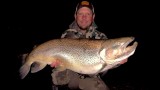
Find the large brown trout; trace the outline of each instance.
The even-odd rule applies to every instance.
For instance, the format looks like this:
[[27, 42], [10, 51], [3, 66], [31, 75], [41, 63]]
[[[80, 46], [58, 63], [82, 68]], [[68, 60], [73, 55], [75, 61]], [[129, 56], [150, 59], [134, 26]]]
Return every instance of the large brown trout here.
[[114, 67], [122, 62], [126, 59], [133, 55], [135, 51], [138, 44], [136, 41], [131, 45], [129, 45], [130, 43], [134, 41], [134, 37], [119, 37], [121, 38], [105, 39], [101, 40], [81, 39], [66, 39], [68, 38], [50, 40], [41, 44], [32, 50], [26, 58], [26, 60], [20, 69], [20, 75], [22, 79], [29, 73], [30, 69], [32, 74], [41, 70], [47, 65], [49, 65], [57, 70], [64, 71], [62, 70], [68, 69], [78, 73], [85, 74], [96, 74], [110, 69]]

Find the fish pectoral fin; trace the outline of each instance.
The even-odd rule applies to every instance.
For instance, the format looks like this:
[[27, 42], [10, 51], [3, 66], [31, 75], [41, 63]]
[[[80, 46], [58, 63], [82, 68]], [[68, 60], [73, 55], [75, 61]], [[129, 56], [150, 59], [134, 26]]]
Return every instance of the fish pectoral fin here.
[[107, 69], [106, 71], [102, 72], [101, 75], [102, 77], [105, 76], [108, 71]]
[[102, 69], [98, 70], [99, 71], [94, 74], [97, 75], [108, 65], [105, 63], [103, 63], [101, 68]]
[[33, 63], [31, 67], [31, 73], [34, 73], [39, 71], [43, 69], [47, 64], [43, 63], [38, 63], [40, 62], [36, 63], [38, 62], [34, 63]]

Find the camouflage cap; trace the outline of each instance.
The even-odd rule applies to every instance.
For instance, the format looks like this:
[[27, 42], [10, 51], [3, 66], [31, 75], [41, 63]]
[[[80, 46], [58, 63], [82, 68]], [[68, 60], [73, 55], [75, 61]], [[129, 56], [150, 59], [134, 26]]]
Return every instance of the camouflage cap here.
[[93, 3], [91, 3], [88, 1], [81, 1], [81, 2], [77, 4], [75, 13], [77, 13], [78, 10], [83, 7], [88, 7], [90, 10], [91, 8], [91, 10], [94, 14], [94, 8], [92, 4]]

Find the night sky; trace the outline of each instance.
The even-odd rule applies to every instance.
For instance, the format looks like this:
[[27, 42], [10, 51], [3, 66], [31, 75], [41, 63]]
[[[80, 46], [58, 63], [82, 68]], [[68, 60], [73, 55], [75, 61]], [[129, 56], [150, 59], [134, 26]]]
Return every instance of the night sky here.
[[[69, 24], [71, 24], [74, 19], [74, 14], [75, 8], [77, 4], [77, 0], [60, 0], [57, 2], [45, 2], [41, 1], [35, 2], [21, 2], [17, 3], [9, 2], [6, 13], [7, 19], [6, 18], [7, 24], [7, 35], [4, 37], [8, 37], [3, 41], [8, 45], [4, 45], [11, 51], [6, 53], [7, 57], [7, 61], [5, 62], [10, 62], [10, 68], [5, 68], [5, 73], [9, 82], [7, 82], [8, 85], [13, 84], [17, 84], [12, 87], [16, 90], [22, 90], [26, 89], [31, 90], [39, 89], [44, 90], [51, 90], [52, 83], [50, 74], [52, 69], [48, 66], [44, 69], [34, 74], [29, 73], [27, 77], [23, 80], [20, 80], [18, 70], [21, 65], [21, 61], [19, 56], [24, 53], [30, 52], [34, 46], [34, 45], [38, 45], [46, 41], [53, 39], [60, 38], [61, 34], [68, 28]], [[134, 36], [136, 41], [139, 43], [134, 55], [128, 58], [128, 62], [124, 64], [117, 68], [110, 70], [103, 78], [107, 85], [113, 90], [149, 90], [148, 83], [149, 78], [147, 69], [148, 71], [150, 68], [148, 65], [150, 64], [149, 60], [150, 60], [148, 56], [150, 56], [148, 52], [151, 49], [147, 48], [150, 47], [151, 43], [149, 45], [147, 40], [148, 36], [147, 33], [148, 33], [147, 29], [151, 28], [148, 23], [149, 21], [147, 8], [144, 2], [137, 2], [133, 1], [125, 2], [115, 2], [117, 1], [110, 2], [98, 0], [92, 0], [95, 10], [96, 15], [95, 20], [98, 27], [98, 30], [106, 34], [108, 38], [116, 38], [126, 36]]]

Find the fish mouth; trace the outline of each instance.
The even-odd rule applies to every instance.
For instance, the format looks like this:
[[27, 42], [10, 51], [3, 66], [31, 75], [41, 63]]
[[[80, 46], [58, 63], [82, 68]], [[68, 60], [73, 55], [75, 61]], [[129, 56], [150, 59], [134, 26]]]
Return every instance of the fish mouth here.
[[135, 40], [131, 46], [131, 42], [130, 44], [129, 42], [125, 49], [125, 53], [127, 54], [131, 54], [132, 55], [135, 51], [138, 44], [137, 40], [136, 42]]
[[115, 48], [116, 47], [112, 48], [111, 48], [107, 50], [106, 51], [106, 63], [109, 64], [113, 65], [114, 64], [118, 64], [124, 60], [128, 59], [131, 55], [133, 55], [137, 47], [138, 43], [137, 40], [136, 42], [134, 37], [125, 37], [127, 38], [122, 38], [118, 41], [116, 42], [120, 45], [119, 46]]
[[117, 53], [115, 54], [112, 55], [114, 56], [111, 56], [110, 60], [107, 60], [107, 63], [110, 65], [115, 66], [123, 62], [123, 61], [126, 62], [125, 60], [126, 60], [132, 55], [133, 55], [137, 47], [138, 43], [137, 41], [134, 41], [134, 38], [130, 38], [124, 42], [123, 45], [120, 46], [118, 50], [117, 48]]
[[119, 56], [118, 61], [121, 60], [119, 61], [126, 59], [130, 56], [133, 55], [138, 45], [138, 42], [134, 40], [136, 39], [133, 37], [123, 45], [122, 45], [121, 49], [122, 47], [121, 51], [122, 49], [121, 53], [123, 53]]
[[125, 47], [124, 51], [125, 49], [126, 51], [126, 53], [131, 53], [129, 52], [135, 51], [136, 48], [138, 44], [137, 40], [136, 42], [134, 37], [132, 37], [131, 40], [126, 43], [126, 45], [124, 45]]

